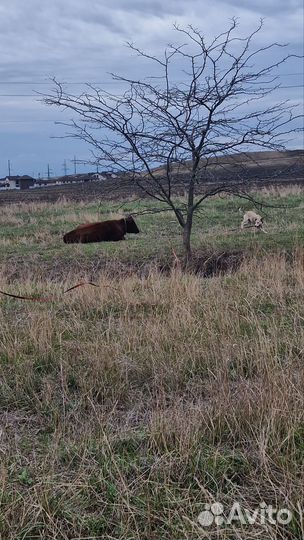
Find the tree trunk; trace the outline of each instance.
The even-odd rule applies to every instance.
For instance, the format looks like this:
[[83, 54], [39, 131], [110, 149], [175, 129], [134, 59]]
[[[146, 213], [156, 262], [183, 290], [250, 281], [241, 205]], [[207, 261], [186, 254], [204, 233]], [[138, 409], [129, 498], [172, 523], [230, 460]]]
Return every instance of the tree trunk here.
[[190, 219], [188, 217], [188, 219], [183, 231], [183, 243], [185, 254], [185, 266], [187, 266], [191, 258], [191, 241], [192, 221], [192, 215]]

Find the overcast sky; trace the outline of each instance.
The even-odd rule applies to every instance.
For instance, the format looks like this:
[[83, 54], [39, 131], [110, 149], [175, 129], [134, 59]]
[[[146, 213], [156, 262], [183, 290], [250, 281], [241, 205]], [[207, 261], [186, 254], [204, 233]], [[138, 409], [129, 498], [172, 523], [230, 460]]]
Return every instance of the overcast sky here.
[[[53, 77], [70, 84], [69, 89], [77, 93], [85, 82], [94, 82], [114, 92], [119, 92], [119, 83], [112, 83], [109, 73], [145, 75], [145, 65], [136, 58], [124, 44], [128, 41], [132, 41], [141, 48], [153, 53], [161, 52], [169, 42], [176, 41], [173, 31], [173, 23], [185, 26], [192, 24], [206, 35], [212, 37], [228, 27], [231, 17], [239, 17], [239, 34], [246, 35], [255, 28], [260, 18], [264, 17], [264, 27], [258, 38], [259, 46], [275, 41], [289, 43], [288, 52], [295, 54], [303, 54], [303, 12], [301, 0], [150, 0], [0, 0], [0, 177], [7, 175], [7, 161], [11, 160], [12, 174], [45, 175], [48, 162], [54, 174], [63, 174], [63, 160], [73, 173], [72, 160], [74, 155], [79, 159], [89, 159], [89, 149], [78, 140], [53, 138], [64, 134], [64, 128], [54, 123], [63, 119], [64, 112], [46, 106], [39, 101], [36, 92], [49, 92], [52, 87], [49, 79]], [[289, 87], [278, 90], [277, 99], [287, 98], [299, 102], [303, 100], [303, 66], [299, 60], [283, 67], [280, 72], [282, 86]], [[299, 136], [290, 147], [301, 147], [301, 141]], [[78, 170], [90, 170], [78, 165]]]

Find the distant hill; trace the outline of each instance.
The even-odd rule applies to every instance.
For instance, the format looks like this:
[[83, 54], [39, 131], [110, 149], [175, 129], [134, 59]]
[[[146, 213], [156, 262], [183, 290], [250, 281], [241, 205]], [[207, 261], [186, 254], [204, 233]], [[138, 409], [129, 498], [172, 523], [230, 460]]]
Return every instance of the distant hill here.
[[[272, 179], [275, 181], [293, 181], [298, 178], [302, 183], [304, 180], [304, 174], [303, 170], [304, 160], [304, 150], [293, 150], [284, 152], [266, 151], [234, 154], [215, 158], [208, 159], [208, 168], [205, 178], [211, 182], [214, 182], [234, 179], [236, 174], [241, 178], [255, 180], [259, 182], [267, 181]], [[187, 175], [190, 162], [176, 165], [176, 173], [179, 175]], [[160, 167], [155, 169], [159, 176], [164, 175], [164, 168]], [[202, 160], [202, 171], [207, 161]]]
[[[291, 151], [277, 152], [268, 151], [237, 154], [210, 160], [207, 172], [201, 171], [204, 176], [204, 184], [214, 184], [245, 179], [253, 186], [260, 187], [271, 184], [304, 184], [304, 150], [292, 150]], [[63, 197], [73, 200], [116, 199], [124, 198], [134, 194], [139, 195], [143, 193], [130, 179], [127, 174], [113, 178], [106, 178], [100, 181], [78, 184], [43, 187], [33, 190], [0, 192], [0, 205], [15, 203], [22, 201], [55, 201]], [[183, 192], [188, 174], [188, 163], [175, 166], [176, 177], [174, 181], [174, 189], [177, 194]], [[154, 170], [161, 179], [164, 173], [164, 169], [160, 167]]]

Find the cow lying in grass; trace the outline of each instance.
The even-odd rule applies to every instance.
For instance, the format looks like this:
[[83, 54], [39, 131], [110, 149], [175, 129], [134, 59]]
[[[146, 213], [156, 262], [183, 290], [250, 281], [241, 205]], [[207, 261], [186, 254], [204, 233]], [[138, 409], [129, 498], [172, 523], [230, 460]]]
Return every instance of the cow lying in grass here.
[[106, 221], [79, 225], [77, 228], [65, 234], [63, 237], [64, 243], [81, 243], [104, 242], [125, 240], [125, 233], [131, 233], [138, 234], [139, 230], [132, 216], [128, 216], [127, 218]]
[[253, 211], [248, 211], [244, 214], [241, 226], [242, 231], [246, 226], [253, 226], [257, 229], [262, 231], [266, 233], [263, 228], [263, 219], [260, 215]]

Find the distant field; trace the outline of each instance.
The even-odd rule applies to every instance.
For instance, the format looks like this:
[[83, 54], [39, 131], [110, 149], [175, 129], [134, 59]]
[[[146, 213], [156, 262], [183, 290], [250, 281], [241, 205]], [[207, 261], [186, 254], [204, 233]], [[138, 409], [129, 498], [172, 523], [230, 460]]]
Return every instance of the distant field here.
[[[213, 185], [224, 182], [228, 184], [237, 180], [248, 181], [254, 190], [271, 185], [277, 186], [304, 185], [304, 154], [303, 150], [292, 150], [279, 152], [271, 151], [244, 153], [215, 158], [204, 175], [203, 187], [206, 182]], [[96, 182], [89, 181], [84, 183], [78, 183], [67, 185], [50, 186], [36, 189], [0, 191], [0, 206], [22, 202], [44, 202], [53, 203], [62, 198], [77, 201], [115, 200], [124, 199], [133, 195], [143, 197], [143, 193], [127, 175], [117, 176], [119, 177], [109, 178]], [[189, 170], [187, 163], [181, 164], [175, 170], [176, 175], [173, 187], [174, 193], [180, 195], [184, 192], [183, 182], [188, 180]], [[153, 170], [158, 177], [163, 176], [163, 168]]]
[[[232, 197], [209, 200], [195, 220], [193, 238], [194, 255], [206, 265], [226, 254], [239, 263], [219, 275], [184, 273], [172, 261], [183, 252], [179, 228], [170, 212], [140, 213], [155, 208], [154, 202], [132, 199], [122, 201], [37, 203], [3, 206], [0, 211], [0, 289], [18, 295], [52, 297], [48, 303], [17, 300], [0, 294], [0, 540], [298, 540], [304, 537], [303, 513], [304, 501], [304, 188], [296, 186], [263, 189], [257, 196], [266, 203], [288, 208], [264, 208], [266, 234], [238, 230], [242, 218], [237, 208], [250, 209], [253, 205]], [[135, 212], [141, 234], [115, 244], [65, 245], [61, 235], [80, 223], [116, 217], [123, 213]], [[252, 526], [235, 521], [228, 525], [201, 527], [197, 516], [215, 501], [223, 505], [225, 517], [235, 502], [253, 513], [263, 502], [278, 509], [287, 508], [291, 516], [288, 523], [261, 521]], [[86, 286], [63, 295], [63, 290], [85, 279], [93, 280], [99, 287]]]

